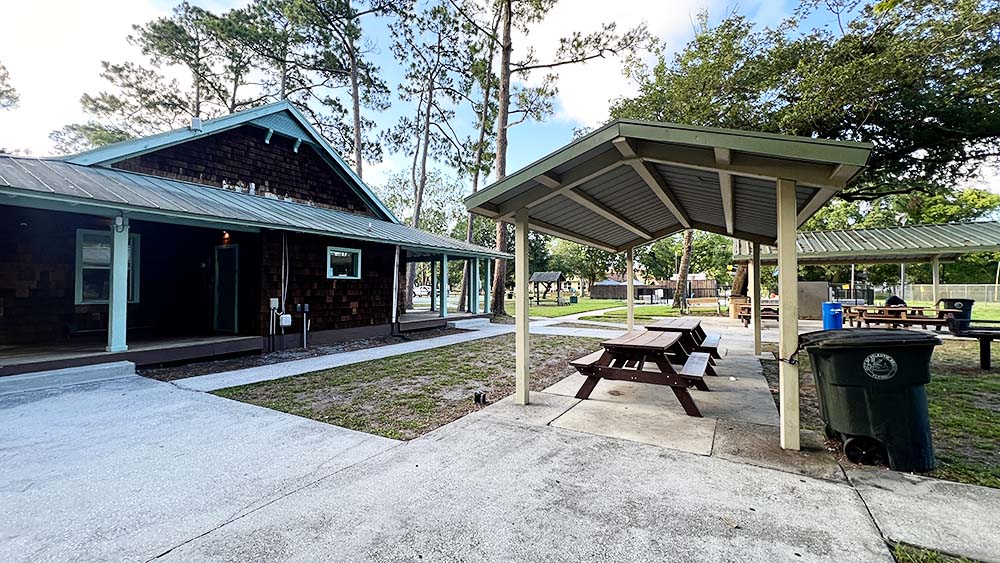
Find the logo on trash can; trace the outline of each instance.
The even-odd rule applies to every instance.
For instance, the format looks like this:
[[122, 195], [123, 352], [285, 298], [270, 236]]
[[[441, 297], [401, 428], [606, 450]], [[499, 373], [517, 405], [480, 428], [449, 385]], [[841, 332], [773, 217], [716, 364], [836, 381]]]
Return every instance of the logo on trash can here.
[[896, 361], [889, 355], [882, 353], [872, 353], [866, 357], [863, 363], [863, 368], [866, 374], [870, 377], [877, 380], [887, 380], [892, 378], [897, 372], [898, 367]]

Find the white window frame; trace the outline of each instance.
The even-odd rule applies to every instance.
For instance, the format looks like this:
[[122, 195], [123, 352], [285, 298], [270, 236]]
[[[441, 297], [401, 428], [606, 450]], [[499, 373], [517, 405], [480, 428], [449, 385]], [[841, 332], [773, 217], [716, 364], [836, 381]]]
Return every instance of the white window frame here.
[[[83, 300], [83, 242], [86, 235], [106, 236], [110, 244], [112, 233], [108, 230], [77, 229], [76, 234], [75, 288], [74, 304], [78, 305], [109, 304], [109, 299], [97, 300]], [[127, 303], [139, 303], [139, 296], [140, 234], [129, 234], [129, 244], [132, 255], [129, 264], [132, 274], [128, 277], [130, 286], [128, 290], [129, 299]], [[101, 267], [88, 267], [85, 269], [105, 269]], [[110, 271], [111, 265], [106, 268]]]
[[[326, 253], [326, 275], [327, 279], [342, 280], [342, 279], [355, 280], [361, 279], [361, 273], [362, 253], [361, 249], [329, 246], [328, 245]], [[356, 255], [355, 267], [354, 275], [346, 276], [335, 276], [331, 274], [331, 266], [330, 253], [333, 251], [351, 253]]]

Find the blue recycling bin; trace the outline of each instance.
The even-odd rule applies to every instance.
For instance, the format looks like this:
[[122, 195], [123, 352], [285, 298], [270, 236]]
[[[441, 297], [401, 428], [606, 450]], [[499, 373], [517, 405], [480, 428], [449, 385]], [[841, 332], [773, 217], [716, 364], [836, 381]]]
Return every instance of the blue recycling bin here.
[[837, 302], [824, 302], [822, 305], [822, 310], [823, 330], [834, 330], [843, 328], [843, 308], [841, 303]]

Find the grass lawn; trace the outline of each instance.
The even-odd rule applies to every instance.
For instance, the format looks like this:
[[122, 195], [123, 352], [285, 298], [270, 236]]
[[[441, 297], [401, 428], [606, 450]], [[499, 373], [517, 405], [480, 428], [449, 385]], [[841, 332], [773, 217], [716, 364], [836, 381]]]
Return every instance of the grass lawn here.
[[[635, 310], [635, 317], [636, 321], [641, 323], [654, 322], [657, 318], [670, 317], [676, 317], [680, 316], [679, 310], [668, 305], [643, 305], [637, 304]], [[585, 316], [580, 319], [585, 320], [611, 322], [625, 322], [627, 314], [627, 310], [621, 310], [609, 311], [601, 315]], [[695, 309], [688, 313], [692, 316], [717, 316], [715, 310], [699, 310]], [[727, 315], [727, 309], [723, 307], [723, 315]]]
[[[1000, 320], [1000, 303], [976, 302], [973, 306], [973, 319], [992, 320]], [[935, 303], [928, 301], [907, 301], [908, 305], [932, 307]]]
[[964, 558], [957, 558], [942, 554], [937, 552], [909, 546], [904, 544], [896, 544], [893, 548], [893, 555], [898, 563], [975, 563], [974, 561]]
[[[472, 402], [474, 391], [485, 391], [490, 403], [514, 393], [514, 338], [512, 334], [485, 339], [292, 377], [216, 391], [216, 395], [273, 409], [364, 432], [405, 440], [415, 438], [483, 407]], [[553, 336], [532, 336], [530, 363], [532, 390], [541, 390], [575, 372], [567, 363], [599, 348], [599, 339]]]
[[[557, 305], [554, 296], [550, 301], [543, 300], [539, 306], [532, 300], [528, 316], [537, 317], [552, 318], [562, 316], [609, 308], [625, 306], [625, 302], [618, 300], [610, 300], [592, 299], [584, 297], [580, 297], [578, 304]], [[508, 314], [513, 315], [515, 311], [515, 301], [508, 299], [505, 303], [505, 307]]]
[[[932, 381], [927, 387], [929, 411], [937, 465], [931, 476], [960, 482], [1000, 488], [1000, 373], [983, 371], [978, 368], [978, 341], [946, 340], [935, 349], [932, 359]], [[808, 353], [799, 353], [802, 427], [822, 432], [824, 423], [820, 419]], [[765, 361], [765, 373], [774, 390], [777, 386], [777, 361]], [[993, 355], [1000, 353], [1000, 343], [993, 343]], [[767, 344], [764, 349], [776, 352], [776, 344]]]

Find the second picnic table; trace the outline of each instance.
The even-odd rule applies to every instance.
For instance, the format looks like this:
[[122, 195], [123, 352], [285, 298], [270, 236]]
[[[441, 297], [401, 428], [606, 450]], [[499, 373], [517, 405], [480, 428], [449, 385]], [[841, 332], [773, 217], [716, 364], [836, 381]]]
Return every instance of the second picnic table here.
[[703, 352], [709, 353], [713, 359], [721, 359], [718, 349], [722, 337], [716, 334], [708, 335], [703, 329], [701, 319], [686, 317], [684, 318], [666, 318], [646, 325], [647, 330], [655, 331], [678, 332], [682, 334], [681, 344], [690, 351]]
[[844, 310], [844, 317], [851, 327], [873, 324], [883, 324], [893, 326], [910, 326], [919, 325], [926, 329], [928, 325], [933, 326], [937, 329], [947, 325], [947, 315], [961, 312], [955, 309], [938, 309], [933, 307], [915, 306], [855, 305], [845, 305]]
[[652, 331], [636, 331], [601, 343], [604, 349], [570, 363], [587, 378], [575, 397], [586, 400], [601, 379], [630, 381], [669, 386], [688, 415], [696, 417], [702, 416], [688, 391], [690, 387], [705, 391], [709, 390], [703, 379], [706, 372], [710, 370], [710, 354], [690, 351], [681, 343], [683, 336], [682, 332]]

